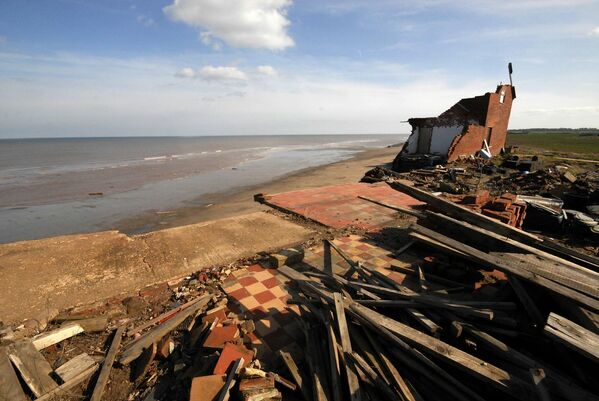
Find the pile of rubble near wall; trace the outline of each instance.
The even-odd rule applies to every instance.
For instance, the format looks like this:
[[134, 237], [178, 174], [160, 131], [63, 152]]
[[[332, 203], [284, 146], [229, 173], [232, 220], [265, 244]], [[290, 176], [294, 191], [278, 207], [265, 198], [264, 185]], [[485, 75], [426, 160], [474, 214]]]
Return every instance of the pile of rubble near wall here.
[[[599, 171], [594, 164], [588, 165], [557, 163], [545, 166], [542, 160], [535, 157], [524, 159], [514, 160], [515, 156], [506, 156], [493, 161], [470, 158], [447, 164], [400, 173], [378, 167], [367, 172], [362, 181], [366, 182], [395, 181], [407, 180], [413, 182], [416, 186], [440, 193], [447, 198], [459, 203], [480, 206], [482, 213], [512, 225], [535, 231], [547, 231], [553, 236], [570, 235], [589, 236], [593, 242], [599, 238]], [[510, 198], [513, 206], [527, 208], [522, 218], [514, 218], [520, 211], [511, 210], [511, 215], [493, 212], [504, 212], [499, 204], [490, 204], [482, 205], [480, 201], [472, 202], [472, 197], [487, 199], [491, 199], [499, 197]], [[512, 216], [512, 223], [507, 222]]]
[[[302, 271], [286, 267], [278, 269], [292, 279], [301, 295], [292, 301], [302, 306], [302, 321], [306, 328], [306, 350], [312, 399], [323, 400], [599, 400], [599, 384], [595, 379], [599, 353], [599, 260], [565, 248], [408, 185], [396, 183], [395, 188], [427, 203], [427, 210], [415, 213], [419, 219], [409, 227], [410, 242], [389, 252], [398, 255], [410, 247], [425, 260], [439, 254], [455, 273], [448, 277], [440, 264], [425, 271], [422, 264], [413, 265], [416, 285], [401, 284], [372, 267], [356, 262], [331, 242], [325, 243], [324, 269], [307, 268]], [[502, 280], [475, 289], [467, 277], [473, 274], [503, 276]], [[338, 252], [351, 268], [339, 273], [330, 263], [330, 252]], [[455, 269], [462, 269], [465, 274], [456, 280]]]

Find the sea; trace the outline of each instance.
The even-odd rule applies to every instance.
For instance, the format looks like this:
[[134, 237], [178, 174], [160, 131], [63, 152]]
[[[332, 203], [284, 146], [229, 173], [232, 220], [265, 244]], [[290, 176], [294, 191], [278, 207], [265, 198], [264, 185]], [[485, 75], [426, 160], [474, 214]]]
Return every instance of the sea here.
[[0, 243], [41, 238], [51, 236], [112, 229], [120, 221], [149, 212], [156, 212], [203, 204], [202, 195], [224, 193], [268, 182], [297, 171], [347, 159], [366, 149], [387, 146], [403, 142], [408, 135], [321, 135], [158, 137], [124, 137], [21, 139], [0, 139]]

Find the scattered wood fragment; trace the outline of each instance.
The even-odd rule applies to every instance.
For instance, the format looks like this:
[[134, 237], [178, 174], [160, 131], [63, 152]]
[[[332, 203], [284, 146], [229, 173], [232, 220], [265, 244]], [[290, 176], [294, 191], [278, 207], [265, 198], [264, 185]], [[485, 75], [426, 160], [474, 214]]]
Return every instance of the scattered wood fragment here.
[[165, 322], [146, 333], [126, 346], [119, 359], [119, 363], [126, 365], [135, 359], [147, 348], [175, 329], [188, 317], [207, 305], [211, 299], [211, 295], [205, 295], [191, 306], [179, 312], [174, 316]]
[[32, 342], [36, 350], [40, 350], [48, 347], [78, 334], [84, 332], [83, 327], [75, 323], [71, 323], [63, 326], [58, 329], [45, 333], [40, 334], [32, 338]]
[[55, 369], [55, 374], [59, 376], [63, 383], [69, 382], [79, 374], [84, 371], [85, 371], [96, 364], [96, 360], [86, 353], [81, 353], [63, 364]]
[[109, 379], [111, 370], [120, 346], [125, 328], [125, 326], [119, 326], [116, 330], [110, 347], [103, 362], [102, 367], [95, 385], [90, 401], [100, 401], [102, 397], [105, 387]]
[[544, 331], [546, 335], [584, 356], [592, 360], [596, 363], [599, 362], [599, 336], [565, 318], [554, 313], [550, 313]]
[[98, 364], [95, 365], [78, 374], [69, 381], [59, 386], [51, 391], [40, 397], [34, 401], [49, 401], [54, 399], [64, 393], [66, 393], [72, 388], [80, 384], [95, 372], [98, 368]]
[[16, 373], [8, 357], [6, 348], [2, 347], [0, 350], [0, 400], [11, 401], [29, 401], [29, 397], [26, 396], [22, 388]]
[[24, 381], [36, 397], [40, 397], [59, 387], [52, 377], [53, 371], [50, 365], [46, 360], [36, 349], [32, 342], [26, 339], [17, 342], [8, 346], [8, 356], [19, 372]]

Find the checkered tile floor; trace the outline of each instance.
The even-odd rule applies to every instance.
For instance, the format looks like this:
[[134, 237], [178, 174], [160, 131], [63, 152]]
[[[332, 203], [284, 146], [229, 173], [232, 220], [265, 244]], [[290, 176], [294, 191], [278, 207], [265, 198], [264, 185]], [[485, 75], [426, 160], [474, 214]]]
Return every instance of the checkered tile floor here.
[[269, 360], [276, 351], [283, 349], [293, 352], [293, 348], [298, 347], [294, 342], [304, 336], [294, 315], [299, 315], [299, 308], [294, 305], [287, 305], [286, 303], [290, 296], [286, 288], [287, 279], [275, 269], [266, 269], [259, 265], [252, 265], [247, 268], [232, 273], [222, 285], [230, 300], [229, 309], [234, 312], [245, 315], [254, 321], [257, 330], [250, 337], [253, 345], [258, 351], [258, 358], [262, 360]]
[[[394, 266], [398, 268], [405, 267], [411, 267], [412, 262], [416, 260], [405, 255], [400, 260], [393, 257], [392, 251], [383, 248], [378, 246], [372, 241], [364, 237], [357, 235], [351, 235], [349, 236], [337, 238], [332, 242], [336, 245], [354, 261], [363, 263], [367, 267], [375, 269], [386, 276], [401, 284], [411, 285], [412, 277], [408, 276], [391, 268]], [[305, 252], [305, 256], [304, 263], [317, 267], [322, 268], [324, 256], [324, 250], [322, 246], [317, 246]], [[344, 273], [350, 266], [332, 249], [332, 262], [334, 272], [340, 274]]]
[[391, 205], [404, 207], [408, 208], [414, 206], [422, 205], [422, 203], [407, 195], [394, 190], [384, 183], [374, 184], [354, 183], [295, 191], [265, 196], [266, 204], [295, 213], [333, 228], [341, 228], [352, 226], [367, 230], [375, 230], [397, 219], [397, 213], [393, 210], [359, 198], [357, 196], [363, 196], [384, 202]]
[[[258, 351], [258, 358], [267, 361], [281, 348], [300, 356], [301, 351], [295, 342], [303, 337], [303, 333], [294, 315], [299, 315], [299, 308], [295, 305], [286, 305], [287, 300], [291, 297], [287, 279], [275, 269], [266, 269], [259, 265], [254, 265], [232, 273], [222, 285], [230, 300], [228, 308], [235, 313], [244, 314], [255, 322], [256, 330], [250, 337], [253, 345]], [[352, 235], [335, 239], [334, 243], [338, 246], [351, 258], [377, 270], [399, 283], [411, 286], [415, 285], [414, 278], [388, 268], [392, 266], [404, 267], [412, 264], [403, 257], [401, 261], [392, 256], [390, 251], [380, 247], [368, 239], [361, 236]], [[305, 251], [304, 264], [322, 268], [324, 254], [322, 245]], [[335, 272], [342, 273], [350, 266], [333, 251], [332, 258]]]

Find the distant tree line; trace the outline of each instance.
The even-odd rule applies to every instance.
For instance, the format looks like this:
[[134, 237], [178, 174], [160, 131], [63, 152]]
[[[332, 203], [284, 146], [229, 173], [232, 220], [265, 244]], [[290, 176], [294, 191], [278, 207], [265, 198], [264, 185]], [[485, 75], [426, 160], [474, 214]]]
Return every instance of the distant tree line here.
[[575, 128], [577, 129], [569, 128], [530, 128], [528, 129], [515, 129], [507, 131], [510, 134], [561, 134], [573, 134], [583, 136], [590, 136], [599, 135], [599, 128]]

